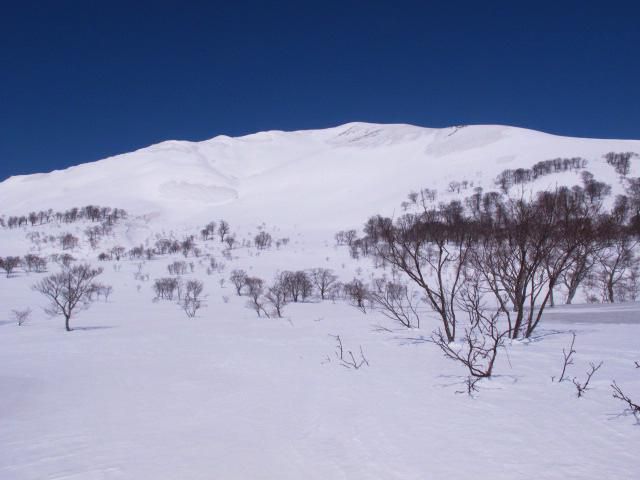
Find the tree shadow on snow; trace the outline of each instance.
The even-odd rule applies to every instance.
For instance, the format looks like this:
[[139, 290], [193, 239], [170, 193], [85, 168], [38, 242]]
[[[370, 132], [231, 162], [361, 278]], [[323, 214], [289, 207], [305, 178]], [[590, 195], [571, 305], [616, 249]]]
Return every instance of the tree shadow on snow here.
[[72, 328], [72, 331], [87, 331], [98, 330], [111, 329], [115, 327], [111, 326], [88, 326], [86, 327], [76, 327]]

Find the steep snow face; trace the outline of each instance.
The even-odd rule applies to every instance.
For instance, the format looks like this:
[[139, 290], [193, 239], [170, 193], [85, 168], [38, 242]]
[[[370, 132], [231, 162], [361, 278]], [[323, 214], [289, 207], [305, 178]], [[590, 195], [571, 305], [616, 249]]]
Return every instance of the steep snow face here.
[[[598, 177], [616, 186], [619, 182], [613, 168], [604, 161], [603, 154], [612, 151], [640, 151], [640, 141], [603, 140], [560, 137], [524, 129], [502, 126], [472, 126], [431, 129], [407, 125], [389, 125], [351, 123], [330, 129], [288, 132], [270, 131], [235, 138], [220, 136], [201, 142], [168, 141], [133, 152], [45, 174], [12, 177], [0, 184], [1, 214], [22, 214], [32, 210], [47, 208], [61, 209], [90, 203], [124, 208], [135, 214], [149, 214], [166, 222], [191, 222], [224, 216], [239, 222], [264, 222], [297, 228], [332, 229], [360, 224], [367, 216], [378, 212], [393, 214], [410, 190], [434, 187], [444, 193], [450, 181], [467, 181], [475, 187], [495, 188], [494, 177], [506, 168], [529, 167], [539, 161], [559, 157], [584, 157], [588, 162], [587, 168]], [[578, 174], [550, 175], [538, 181], [540, 188], [579, 182]], [[637, 160], [631, 174], [639, 174]]]

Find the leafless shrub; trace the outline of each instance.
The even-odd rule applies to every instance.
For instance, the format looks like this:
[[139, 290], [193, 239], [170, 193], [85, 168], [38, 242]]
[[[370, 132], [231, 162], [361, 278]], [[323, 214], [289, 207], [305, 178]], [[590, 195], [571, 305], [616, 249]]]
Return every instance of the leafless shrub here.
[[492, 376], [494, 365], [500, 348], [504, 347], [504, 340], [508, 337], [509, 331], [505, 329], [501, 331], [498, 326], [499, 312], [488, 313], [481, 304], [476, 304], [473, 321], [465, 331], [464, 335], [459, 344], [451, 342], [440, 327], [432, 336], [432, 340], [442, 351], [446, 357], [463, 365], [468, 371], [471, 376], [479, 378], [487, 378]]
[[464, 392], [459, 390], [454, 393], [462, 394], [460, 393], [466, 393], [468, 396], [473, 398], [475, 393], [479, 391], [477, 384], [483, 379], [480, 377], [476, 377], [469, 375], [465, 380], [464, 384], [465, 388]]
[[369, 366], [370, 365], [363, 352], [362, 346], [359, 346], [359, 354], [356, 358], [352, 350], [345, 350], [340, 335], [329, 335], [335, 339], [337, 343], [334, 354], [340, 365], [346, 368], [357, 370], [364, 366]]
[[12, 314], [14, 318], [15, 322], [16, 321], [19, 327], [26, 323], [29, 319], [32, 312], [31, 308], [27, 308], [23, 310], [12, 310]]
[[597, 365], [590, 362], [590, 369], [587, 373], [587, 376], [584, 383], [579, 382], [576, 377], [572, 381], [575, 386], [577, 390], [577, 395], [579, 398], [583, 396], [585, 392], [589, 389], [589, 384], [593, 375], [602, 367], [603, 363], [602, 361]]
[[[567, 350], [563, 348], [563, 365], [562, 369], [561, 374], [558, 380], [559, 383], [565, 380], [569, 380], [566, 377], [566, 370], [569, 365], [573, 365], [573, 361], [572, 357], [576, 352], [574, 349], [575, 340], [576, 338], [576, 334], [572, 332], [572, 340], [569, 349]], [[552, 377], [552, 381], [555, 379]]]
[[622, 390], [617, 384], [614, 379], [610, 387], [613, 389], [613, 398], [617, 399], [625, 403], [626, 407], [625, 412], [631, 413], [635, 416], [637, 421], [640, 422], [640, 403], [637, 403], [633, 400], [626, 394]]

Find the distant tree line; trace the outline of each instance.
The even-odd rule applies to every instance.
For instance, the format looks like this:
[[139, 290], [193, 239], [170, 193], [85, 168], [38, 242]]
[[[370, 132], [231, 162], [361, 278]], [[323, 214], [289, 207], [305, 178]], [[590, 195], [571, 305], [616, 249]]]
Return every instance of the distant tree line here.
[[12, 229], [24, 226], [34, 226], [46, 224], [53, 222], [62, 223], [73, 223], [81, 221], [104, 222], [110, 226], [127, 217], [127, 212], [123, 209], [90, 205], [82, 207], [76, 207], [63, 211], [53, 211], [52, 209], [36, 211], [33, 211], [27, 214], [18, 216], [0, 216], [0, 227]]
[[531, 182], [543, 176], [566, 171], [574, 171], [584, 169], [587, 163], [586, 159], [577, 157], [571, 158], [557, 158], [538, 162], [533, 167], [529, 168], [507, 169], [500, 173], [495, 181], [496, 185], [500, 187], [503, 192], [508, 192], [509, 188], [515, 185]]

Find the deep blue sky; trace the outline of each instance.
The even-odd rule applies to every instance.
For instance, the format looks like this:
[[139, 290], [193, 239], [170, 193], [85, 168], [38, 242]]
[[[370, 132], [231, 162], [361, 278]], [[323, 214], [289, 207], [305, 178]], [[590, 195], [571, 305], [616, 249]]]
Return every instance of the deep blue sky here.
[[219, 134], [238, 135], [262, 130], [321, 128], [352, 121], [401, 122], [433, 127], [475, 123], [511, 124], [565, 135], [640, 139], [640, 7], [637, 2], [483, 2], [333, 1], [261, 2], [239, 1], [211, 2], [0, 1], [0, 179], [16, 174], [50, 170], [122, 153], [167, 139], [203, 140]]

